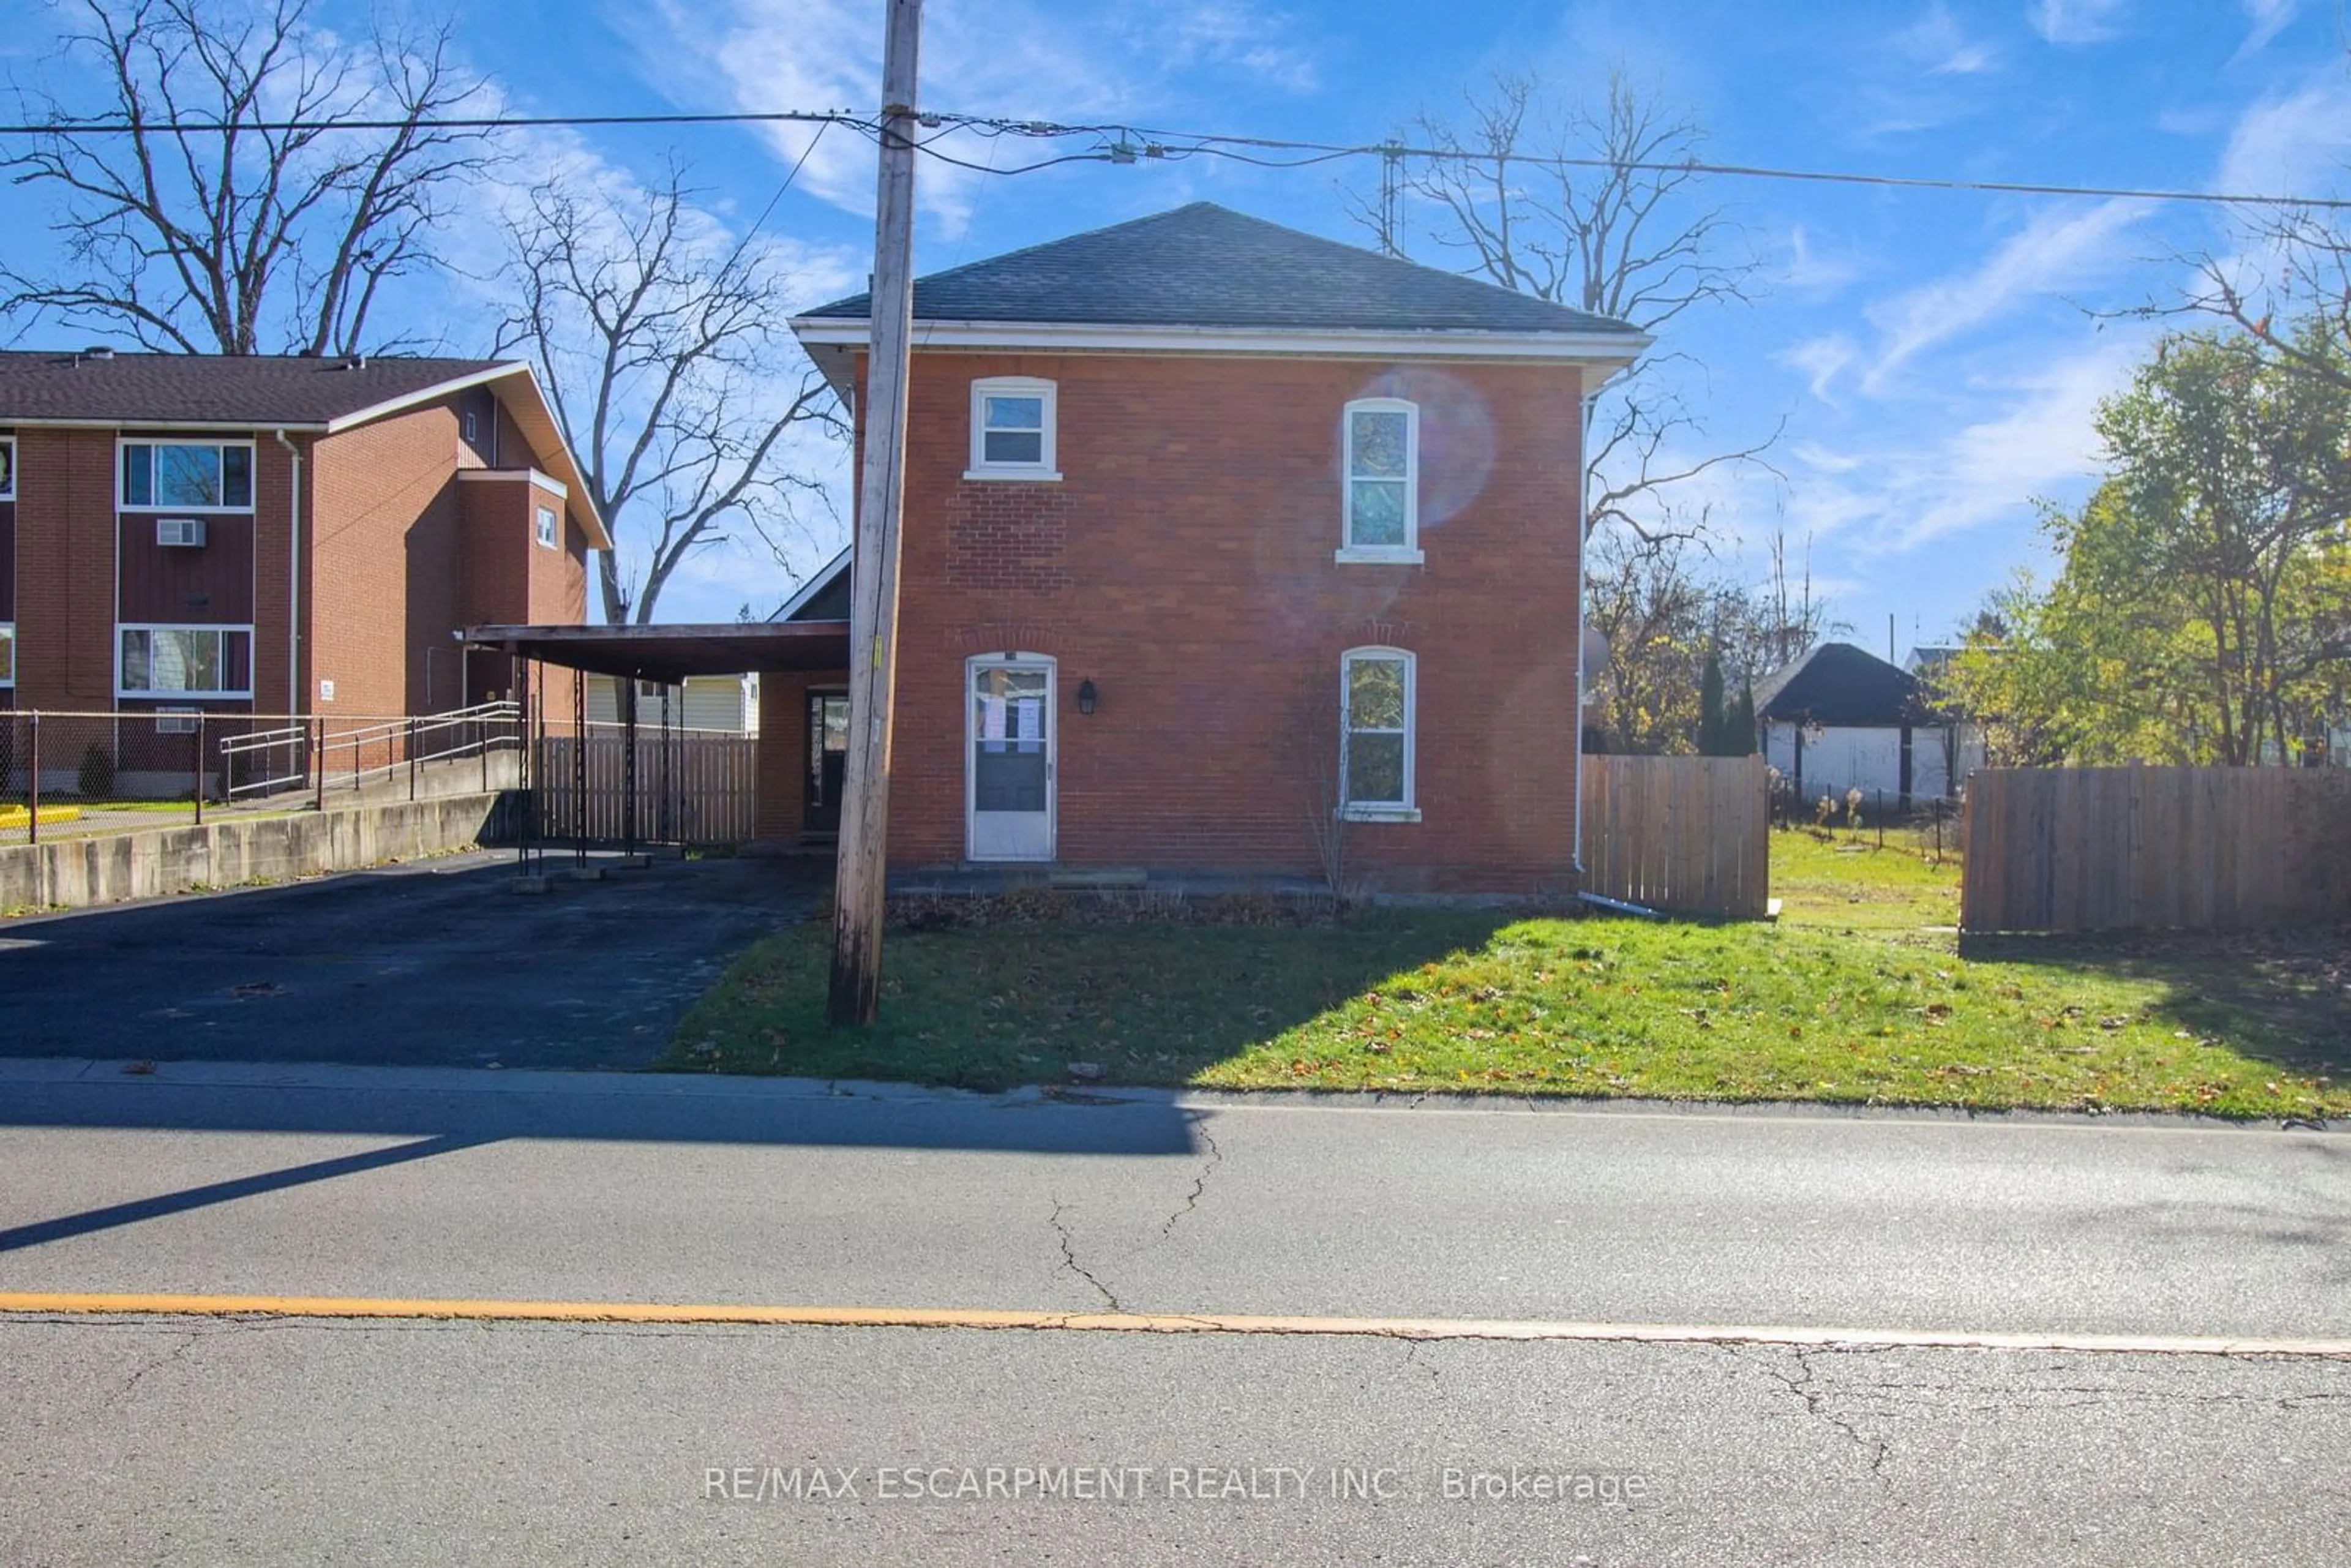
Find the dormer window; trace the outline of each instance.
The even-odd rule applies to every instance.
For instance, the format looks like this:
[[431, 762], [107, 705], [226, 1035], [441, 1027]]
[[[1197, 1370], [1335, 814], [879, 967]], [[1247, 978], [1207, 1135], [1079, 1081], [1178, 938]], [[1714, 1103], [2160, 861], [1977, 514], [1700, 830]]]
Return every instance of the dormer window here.
[[1350, 402], [1343, 412], [1343, 458], [1345, 488], [1343, 541], [1335, 559], [1343, 562], [1419, 563], [1425, 559], [1417, 545], [1417, 407], [1404, 399], [1375, 398]]
[[965, 478], [976, 479], [1057, 480], [1056, 383], [1030, 378], [987, 378], [972, 382], [970, 464]]

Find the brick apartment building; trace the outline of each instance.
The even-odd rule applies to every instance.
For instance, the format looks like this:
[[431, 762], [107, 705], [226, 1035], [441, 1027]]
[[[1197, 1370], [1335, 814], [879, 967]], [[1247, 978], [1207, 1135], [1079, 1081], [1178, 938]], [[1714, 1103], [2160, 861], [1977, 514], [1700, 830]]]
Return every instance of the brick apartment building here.
[[227, 714], [394, 716], [449, 710], [507, 690], [513, 673], [497, 661], [469, 668], [451, 633], [482, 621], [580, 622], [586, 612], [586, 552], [611, 544], [530, 370], [519, 362], [402, 358], [338, 359], [131, 354], [101, 350], [0, 353], [0, 706], [89, 712], [193, 708]]
[[[1588, 397], [1647, 343], [1625, 325], [1200, 204], [927, 277], [915, 285], [889, 844], [893, 869], [995, 862], [1315, 873], [1323, 823], [1343, 823], [1353, 873], [1391, 891], [1538, 890], [1573, 886], [1575, 863], [1583, 409]], [[825, 826], [847, 724], [841, 672], [771, 672], [762, 683], [761, 833], [776, 838]], [[859, 296], [796, 319], [801, 342], [862, 421], [869, 302]], [[818, 583], [793, 618], [845, 614], [836, 584]]]

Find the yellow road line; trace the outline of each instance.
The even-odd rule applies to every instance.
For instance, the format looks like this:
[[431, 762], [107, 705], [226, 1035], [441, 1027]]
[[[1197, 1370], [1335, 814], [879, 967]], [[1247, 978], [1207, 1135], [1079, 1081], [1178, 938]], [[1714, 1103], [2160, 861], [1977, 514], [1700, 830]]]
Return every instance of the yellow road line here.
[[938, 1328], [1177, 1334], [1280, 1335], [1450, 1340], [1976, 1349], [2351, 1359], [2351, 1339], [1952, 1332], [1865, 1328], [1210, 1313], [1066, 1312], [1045, 1311], [155, 1293], [0, 1292], [0, 1315], [142, 1315], [733, 1325], [858, 1328]]

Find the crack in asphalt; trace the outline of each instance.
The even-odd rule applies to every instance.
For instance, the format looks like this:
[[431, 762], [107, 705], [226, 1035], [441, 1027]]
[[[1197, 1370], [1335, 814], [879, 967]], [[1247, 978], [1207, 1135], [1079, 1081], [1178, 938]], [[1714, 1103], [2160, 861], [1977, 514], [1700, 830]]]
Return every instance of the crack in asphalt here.
[[[2351, 1392], [2308, 1392], [2265, 1396], [2253, 1396], [2179, 1390], [2063, 1386], [2015, 1390], [2008, 1399], [1968, 1407], [1971, 1413], [1995, 1413], [2095, 1408], [2126, 1401], [2184, 1405], [2226, 1405], [2266, 1406], [2289, 1414], [2323, 1402], [2351, 1400]], [[2051, 1401], [2032, 1398], [2040, 1395], [2082, 1396]], [[1927, 1391], [1958, 1393], [1964, 1391], [1955, 1387]]]
[[[1207, 1149], [1207, 1155], [1196, 1173], [1190, 1189], [1161, 1225], [1156, 1234], [1144, 1247], [1125, 1255], [1128, 1260], [1165, 1244], [1183, 1219], [1196, 1211], [1205, 1193], [1211, 1174], [1223, 1162], [1222, 1149], [1197, 1120], [1192, 1128]], [[1131, 1311], [1103, 1281], [1077, 1260], [1073, 1234], [1062, 1217], [1068, 1207], [1056, 1198], [1049, 1222], [1057, 1235], [1064, 1269], [1085, 1280], [1101, 1296], [1112, 1312], [1124, 1313]], [[1171, 1318], [1185, 1318], [1183, 1313], [1159, 1313]]]
[[1048, 1222], [1057, 1235], [1063, 1268], [1087, 1281], [1100, 1295], [1111, 1312], [1122, 1313], [1126, 1311], [1118, 1299], [1096, 1276], [1078, 1261], [1072, 1234], [1062, 1219], [1066, 1206], [1056, 1198]]
[[1813, 1355], [1844, 1354], [1844, 1346], [1784, 1346], [1797, 1366], [1799, 1375], [1792, 1376], [1772, 1361], [1758, 1362], [1741, 1354], [1745, 1347], [1729, 1343], [1724, 1347], [1737, 1360], [1758, 1365], [1803, 1404], [1807, 1414], [1831, 1426], [1870, 1456], [1869, 1474], [1891, 1489], [1891, 1480], [1882, 1473], [1890, 1449], [1886, 1438], [1866, 1435], [1848, 1418], [1829, 1408], [1827, 1402], [1834, 1390], [1819, 1386], [1817, 1372], [1813, 1364]]
[[137, 1367], [120, 1387], [106, 1400], [103, 1408], [110, 1409], [128, 1401], [140, 1385], [150, 1374], [181, 1360], [199, 1341], [203, 1332], [193, 1329], [168, 1330], [177, 1341], [171, 1348]]
[[1191, 1190], [1162, 1226], [1157, 1240], [1163, 1242], [1168, 1239], [1178, 1222], [1195, 1211], [1205, 1190], [1209, 1176], [1223, 1160], [1221, 1149], [1202, 1122], [1195, 1122], [1193, 1129], [1208, 1151], [1208, 1156], [1196, 1174]]

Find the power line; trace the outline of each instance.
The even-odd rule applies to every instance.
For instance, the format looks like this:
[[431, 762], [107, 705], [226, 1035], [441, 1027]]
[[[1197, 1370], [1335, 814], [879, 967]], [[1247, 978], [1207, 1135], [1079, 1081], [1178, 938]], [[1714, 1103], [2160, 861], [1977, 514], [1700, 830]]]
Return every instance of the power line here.
[[[938, 133], [917, 143], [917, 151], [935, 160], [983, 173], [1009, 177], [1073, 162], [1174, 162], [1207, 155], [1269, 168], [1294, 168], [1353, 158], [1420, 161], [1720, 177], [1970, 193], [2147, 201], [2224, 206], [2284, 206], [2323, 210], [2351, 210], [2351, 198], [1901, 175], [1692, 160], [1617, 160], [1593, 156], [1483, 152], [1399, 142], [1349, 143], [1152, 129], [1115, 124], [1076, 124], [927, 111], [919, 122]], [[0, 137], [89, 136], [146, 133], [210, 135], [347, 131], [472, 131], [813, 123], [846, 125], [871, 138], [880, 136], [880, 117], [844, 110], [738, 110], [586, 115], [497, 115], [420, 119], [132, 121], [96, 120], [0, 124]], [[1045, 140], [1086, 136], [1114, 140], [1091, 152], [1064, 154], [1010, 168], [996, 168], [956, 157], [934, 145], [956, 129], [987, 136], [1019, 135]]]
[[183, 120], [133, 121], [118, 119], [71, 120], [0, 124], [0, 136], [101, 135], [161, 132], [173, 134], [272, 133], [277, 134], [421, 130], [473, 131], [714, 124], [828, 122], [879, 126], [878, 116], [858, 115], [846, 110], [748, 110], [718, 112], [651, 112], [635, 114], [444, 117], [408, 119], [349, 119], [257, 120]]
[[[2210, 204], [2295, 206], [2331, 210], [2351, 209], [2351, 198], [2254, 194], [2147, 188], [1891, 175], [1687, 160], [1619, 160], [1575, 155], [1480, 152], [1467, 149], [1418, 146], [1398, 141], [1353, 144], [1105, 125], [1044, 128], [1034, 123], [991, 121], [1039, 134], [1120, 134], [1142, 141], [1141, 153], [1147, 160], [1204, 153], [1273, 168], [1296, 167], [1347, 157], [1366, 157], [1667, 173], [1680, 173], [1965, 193], [2143, 200]], [[1294, 160], [1268, 160], [1236, 152], [1237, 148], [1313, 154]]]

